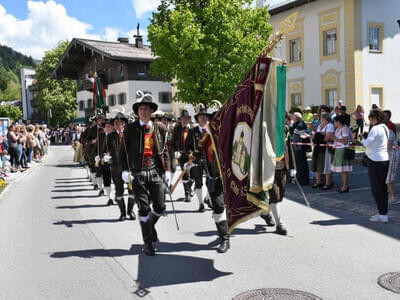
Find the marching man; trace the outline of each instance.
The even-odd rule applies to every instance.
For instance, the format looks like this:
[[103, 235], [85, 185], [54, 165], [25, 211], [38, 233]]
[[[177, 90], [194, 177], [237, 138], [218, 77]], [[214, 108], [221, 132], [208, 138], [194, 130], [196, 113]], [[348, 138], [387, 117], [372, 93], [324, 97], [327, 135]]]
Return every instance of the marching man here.
[[[213, 212], [212, 216], [215, 222], [220, 240], [220, 244], [216, 252], [223, 253], [227, 252], [230, 247], [228, 229], [228, 224], [226, 218], [224, 198], [222, 182], [216, 160], [215, 154], [213, 150], [210, 133], [206, 132], [201, 139], [188, 163], [185, 164], [184, 168], [188, 170], [199, 165], [203, 165], [206, 175], [206, 183], [212, 205]], [[205, 125], [207, 125], [210, 116], [203, 111], [201, 116], [205, 117]], [[206, 130], [207, 126], [203, 126], [203, 130]]]
[[143, 252], [150, 257], [156, 254], [152, 243], [158, 241], [157, 233], [155, 229], [155, 225], [159, 218], [165, 214], [165, 205], [164, 184], [168, 185], [171, 177], [168, 150], [166, 146], [166, 128], [160, 123], [153, 123], [150, 119], [153, 112], [157, 110], [158, 105], [152, 102], [152, 96], [144, 96], [132, 106], [133, 111], [140, 119], [128, 125], [124, 131], [123, 137], [125, 142], [127, 156], [120, 148], [120, 156], [122, 167], [122, 179], [127, 183], [132, 182], [135, 197], [139, 210], [140, 223], [144, 244]]
[[110, 158], [111, 162], [111, 172], [113, 181], [115, 185], [115, 200], [119, 206], [120, 212], [120, 216], [119, 220], [122, 221], [126, 220], [127, 215], [131, 220], [136, 220], [136, 216], [133, 211], [134, 203], [134, 198], [133, 191], [128, 188], [128, 201], [127, 206], [125, 205], [124, 194], [124, 182], [121, 177], [122, 172], [120, 160], [120, 153], [121, 151], [126, 158], [126, 153], [123, 140], [123, 133], [125, 128], [128, 123], [128, 117], [123, 114], [119, 112], [112, 121], [114, 125], [115, 131], [111, 133], [108, 137], [108, 151]]

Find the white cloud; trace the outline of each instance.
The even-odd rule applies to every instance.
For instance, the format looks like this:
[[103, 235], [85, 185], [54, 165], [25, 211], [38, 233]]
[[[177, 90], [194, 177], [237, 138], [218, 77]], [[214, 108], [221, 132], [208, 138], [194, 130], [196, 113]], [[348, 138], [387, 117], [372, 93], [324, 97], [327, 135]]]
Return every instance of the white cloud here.
[[151, 12], [157, 9], [157, 8], [161, 2], [160, 0], [132, 0], [132, 3], [137, 17], [140, 18], [145, 14], [149, 12]]
[[28, 7], [28, 15], [26, 19], [22, 20], [16, 18], [12, 15], [7, 13], [5, 8], [0, 4], [0, 44], [5, 44], [20, 52], [38, 59], [42, 58], [45, 51], [52, 49], [59, 41], [75, 38], [85, 38], [112, 41], [116, 41], [119, 36], [131, 37], [131, 32], [123, 32], [117, 28], [105, 27], [103, 32], [98, 34], [91, 33], [93, 26], [68, 15], [64, 6], [52, 0], [46, 2], [29, 0], [27, 3]]

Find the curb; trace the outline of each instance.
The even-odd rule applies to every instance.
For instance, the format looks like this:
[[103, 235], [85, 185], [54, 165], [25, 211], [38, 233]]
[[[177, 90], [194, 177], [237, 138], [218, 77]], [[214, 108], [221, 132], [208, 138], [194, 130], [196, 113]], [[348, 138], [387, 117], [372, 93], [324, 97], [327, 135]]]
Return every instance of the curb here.
[[46, 154], [46, 155], [42, 160], [40, 164], [35, 165], [35, 166], [30, 168], [27, 170], [21, 175], [11, 182], [7, 184], [3, 191], [0, 194], [0, 204], [1, 202], [1, 201], [4, 196], [8, 191], [14, 184], [19, 182], [29, 174], [31, 173], [39, 167], [44, 165], [44, 163], [47, 159], [48, 158], [48, 154]]

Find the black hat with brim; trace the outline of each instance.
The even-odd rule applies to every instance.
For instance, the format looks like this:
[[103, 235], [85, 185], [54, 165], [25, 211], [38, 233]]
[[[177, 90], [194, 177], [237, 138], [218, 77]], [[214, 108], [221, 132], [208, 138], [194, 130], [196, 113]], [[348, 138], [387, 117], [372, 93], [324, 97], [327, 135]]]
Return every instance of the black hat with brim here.
[[200, 115], [204, 115], [208, 117], [209, 118], [211, 118], [211, 114], [206, 111], [208, 110], [204, 107], [201, 107], [195, 116], [194, 116], [196, 120], [196, 122], [198, 122], [198, 118]]
[[158, 107], [158, 105], [152, 101], [151, 97], [145, 97], [139, 102], [137, 102], [133, 104], [132, 109], [137, 116], [138, 114], [138, 110], [139, 106], [144, 105], [148, 105], [153, 111], [153, 112], [157, 111]]
[[115, 117], [111, 119], [111, 122], [114, 123], [114, 121], [118, 119], [127, 123], [128, 123], [128, 116], [127, 116], [121, 112], [118, 112]]
[[191, 118], [190, 113], [189, 114], [188, 110], [185, 109], [181, 111], [180, 118], [184, 117]]

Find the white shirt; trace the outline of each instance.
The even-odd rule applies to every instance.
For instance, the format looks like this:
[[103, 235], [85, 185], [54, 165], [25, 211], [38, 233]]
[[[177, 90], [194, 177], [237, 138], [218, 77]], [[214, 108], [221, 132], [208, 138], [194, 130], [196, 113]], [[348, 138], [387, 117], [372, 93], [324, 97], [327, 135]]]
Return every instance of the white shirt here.
[[146, 123], [139, 119], [140, 126], [144, 126], [149, 125], [151, 128], [152, 126], [152, 121], [151, 120], [147, 123]]
[[387, 148], [388, 142], [389, 133], [389, 129], [384, 124], [380, 124], [372, 127], [368, 135], [368, 138], [361, 141], [366, 148], [366, 156], [373, 161], [389, 161], [389, 156]]
[[[348, 127], [346, 126], [341, 127], [343, 128], [337, 128], [335, 132], [335, 147], [338, 148], [344, 148], [344, 147], [349, 145], [350, 139], [350, 131]], [[346, 138], [347, 136], [347, 143], [345, 144], [341, 142], [338, 142], [337, 139], [342, 139]]]
[[327, 133], [334, 133], [335, 131], [334, 127], [332, 123], [329, 123], [324, 127], [323, 128], [324, 124], [322, 123], [321, 122], [317, 128], [316, 132]]

